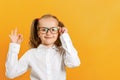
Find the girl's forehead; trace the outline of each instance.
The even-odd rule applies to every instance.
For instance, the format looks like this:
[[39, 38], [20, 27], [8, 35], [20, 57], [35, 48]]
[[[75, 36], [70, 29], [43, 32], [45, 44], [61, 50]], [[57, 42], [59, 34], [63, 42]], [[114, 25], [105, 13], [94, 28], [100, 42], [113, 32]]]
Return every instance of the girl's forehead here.
[[58, 21], [56, 19], [52, 18], [43, 18], [39, 20], [40, 25], [43, 26], [57, 26], [58, 25]]
[[58, 22], [55, 18], [49, 17], [47, 18], [43, 18], [38, 21], [41, 22], [48, 22], [46, 21], [50, 22], [48, 21], [57, 22]]

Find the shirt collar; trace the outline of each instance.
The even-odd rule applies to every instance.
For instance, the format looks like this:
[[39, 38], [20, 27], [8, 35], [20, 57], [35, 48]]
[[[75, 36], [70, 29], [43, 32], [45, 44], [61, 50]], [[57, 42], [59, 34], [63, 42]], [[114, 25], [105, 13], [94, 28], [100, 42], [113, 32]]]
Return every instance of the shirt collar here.
[[53, 49], [57, 50], [57, 46], [55, 45], [51, 46], [53, 47], [48, 47], [42, 44], [40, 44], [37, 48], [38, 52], [40, 49], [44, 50], [49, 49]]

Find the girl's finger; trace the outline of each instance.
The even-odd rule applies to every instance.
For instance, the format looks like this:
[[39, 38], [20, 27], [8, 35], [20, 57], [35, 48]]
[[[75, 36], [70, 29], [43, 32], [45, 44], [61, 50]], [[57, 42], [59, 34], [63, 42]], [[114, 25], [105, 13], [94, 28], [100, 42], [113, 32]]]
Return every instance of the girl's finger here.
[[23, 35], [22, 34], [18, 34], [18, 43], [20, 44], [23, 40]]
[[66, 32], [68, 31], [67, 28], [63, 28], [63, 31]]
[[67, 28], [65, 28], [65, 32], [68, 32]]
[[9, 35], [9, 38], [11, 38], [11, 35]]
[[17, 27], [14, 31], [14, 34], [16, 37], [17, 33]]
[[22, 34], [18, 34], [19, 39], [20, 38], [23, 38], [23, 35]]
[[20, 37], [19, 40], [20, 44], [23, 40], [23, 37]]
[[10, 35], [13, 35], [13, 30], [12, 30]]
[[65, 29], [66, 28], [62, 28], [62, 33], [64, 33]]

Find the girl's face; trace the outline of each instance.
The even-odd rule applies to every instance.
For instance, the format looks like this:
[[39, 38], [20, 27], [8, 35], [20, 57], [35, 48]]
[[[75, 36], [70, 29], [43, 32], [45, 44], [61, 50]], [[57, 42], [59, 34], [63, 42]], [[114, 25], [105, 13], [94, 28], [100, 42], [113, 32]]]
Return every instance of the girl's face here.
[[53, 46], [53, 45], [57, 39], [58, 37], [59, 32], [58, 34], [59, 30], [58, 32], [59, 28], [58, 30], [59, 26], [58, 28], [58, 21], [56, 19], [52, 18], [43, 18], [39, 20], [39, 24], [40, 22], [39, 28], [38, 35], [41, 40], [42, 44], [47, 46], [50, 47], [48, 46]]

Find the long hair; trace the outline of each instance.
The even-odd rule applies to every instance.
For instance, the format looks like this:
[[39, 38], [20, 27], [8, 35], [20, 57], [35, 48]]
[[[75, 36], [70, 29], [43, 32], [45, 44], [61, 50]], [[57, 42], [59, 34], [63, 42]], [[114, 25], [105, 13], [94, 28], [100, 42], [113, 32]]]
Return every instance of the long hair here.
[[[60, 21], [59, 21], [57, 17], [49, 14], [45, 14], [47, 15], [44, 15], [40, 18], [38, 18], [34, 19], [31, 25], [30, 38], [29, 44], [31, 48], [36, 48], [40, 45], [38, 44], [41, 44], [41, 40], [38, 36], [38, 30], [39, 20], [43, 18], [53, 18], [57, 20], [58, 22], [58, 26], [60, 27], [64, 27], [64, 24]], [[59, 38], [60, 34], [58, 34], [58, 38], [55, 43], [56, 46], [61, 46], [62, 45], [60, 40], [60, 36]]]

